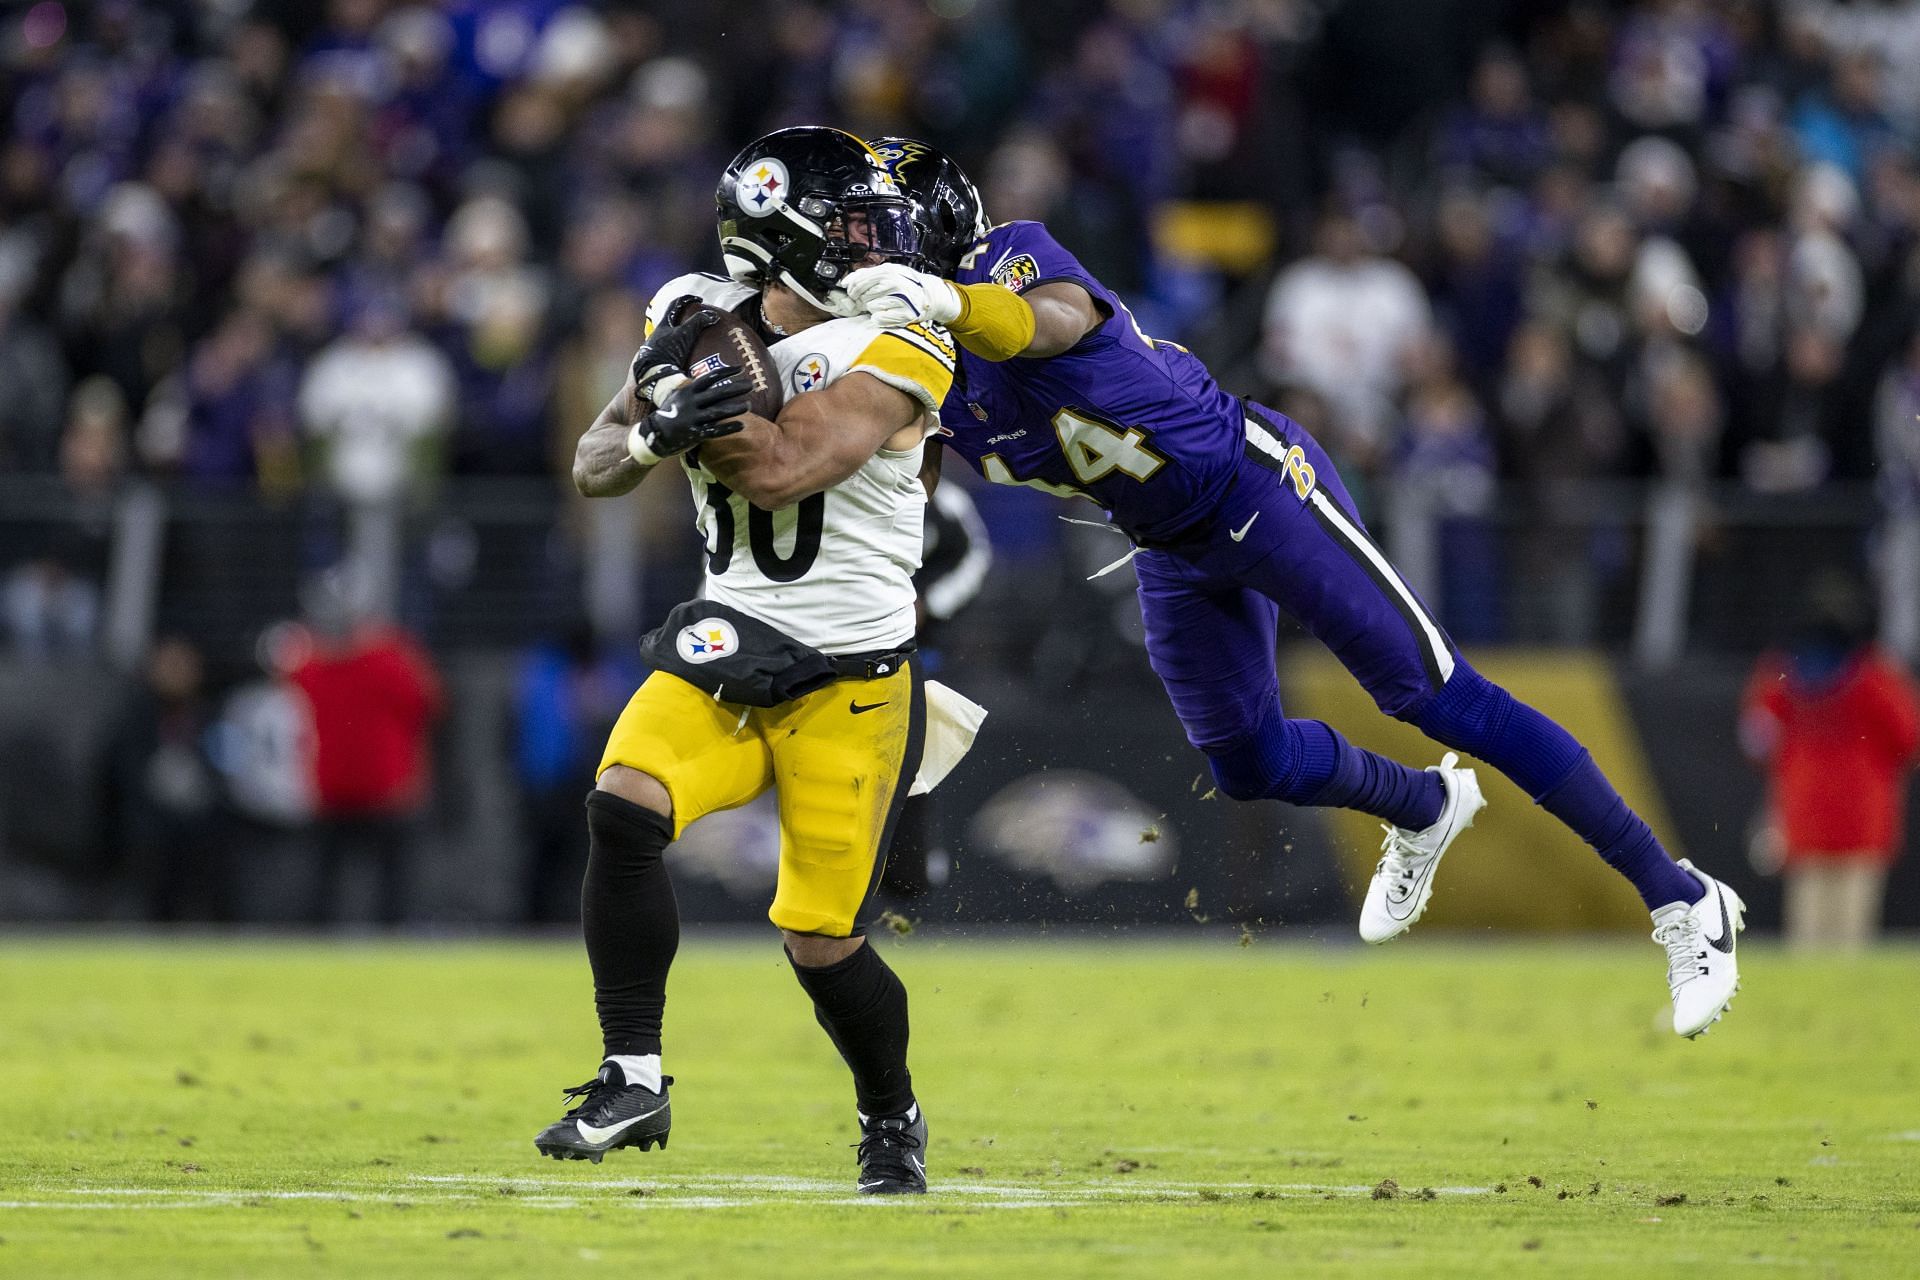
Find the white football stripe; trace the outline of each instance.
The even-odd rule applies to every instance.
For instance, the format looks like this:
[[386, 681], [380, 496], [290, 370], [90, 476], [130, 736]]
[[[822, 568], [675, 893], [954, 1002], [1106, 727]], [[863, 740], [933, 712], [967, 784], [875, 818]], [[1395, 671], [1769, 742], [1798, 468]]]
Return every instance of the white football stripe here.
[[1418, 600], [1386, 559], [1372, 543], [1317, 486], [1310, 497], [1317, 510], [1333, 524], [1350, 546], [1366, 557], [1410, 610], [1434, 658], [1443, 683], [1450, 678], [1455, 668], [1454, 658], [1444, 637]]
[[1255, 419], [1248, 416], [1245, 420], [1248, 440], [1262, 452], [1283, 463], [1289, 447], [1266, 426]]

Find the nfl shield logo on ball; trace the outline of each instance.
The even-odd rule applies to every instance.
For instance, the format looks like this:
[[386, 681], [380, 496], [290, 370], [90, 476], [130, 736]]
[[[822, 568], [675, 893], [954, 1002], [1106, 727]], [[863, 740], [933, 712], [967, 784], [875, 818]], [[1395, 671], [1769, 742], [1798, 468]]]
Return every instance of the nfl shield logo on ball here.
[[720, 355], [714, 354], [705, 357], [687, 367], [686, 375], [689, 380], [693, 380], [710, 373], [717, 371], [725, 366], [725, 361]]
[[730, 655], [738, 649], [737, 633], [731, 624], [721, 618], [709, 617], [681, 629], [677, 637], [678, 652], [683, 659], [692, 664], [704, 664]]

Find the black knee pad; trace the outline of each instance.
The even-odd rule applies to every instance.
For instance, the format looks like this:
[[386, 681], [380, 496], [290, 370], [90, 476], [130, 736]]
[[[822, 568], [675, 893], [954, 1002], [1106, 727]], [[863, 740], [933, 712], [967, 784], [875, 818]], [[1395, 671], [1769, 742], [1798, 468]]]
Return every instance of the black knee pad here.
[[588, 831], [594, 856], [610, 855], [628, 869], [638, 869], [662, 860], [665, 848], [673, 840], [673, 823], [667, 816], [607, 791], [595, 788], [586, 799]]

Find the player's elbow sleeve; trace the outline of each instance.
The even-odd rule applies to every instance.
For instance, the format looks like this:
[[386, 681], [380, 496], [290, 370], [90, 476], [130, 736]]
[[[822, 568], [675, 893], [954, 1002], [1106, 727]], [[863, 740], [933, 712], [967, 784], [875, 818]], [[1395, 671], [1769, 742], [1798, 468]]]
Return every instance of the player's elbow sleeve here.
[[998, 284], [956, 285], [966, 306], [962, 316], [948, 327], [954, 338], [969, 351], [989, 361], [1003, 361], [1024, 353], [1034, 340], [1038, 320], [1032, 307], [1016, 293]]

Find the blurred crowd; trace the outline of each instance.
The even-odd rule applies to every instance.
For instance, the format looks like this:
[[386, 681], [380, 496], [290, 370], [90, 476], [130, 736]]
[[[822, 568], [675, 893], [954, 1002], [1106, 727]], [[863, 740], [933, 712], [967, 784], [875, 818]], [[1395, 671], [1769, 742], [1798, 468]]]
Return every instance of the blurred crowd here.
[[953, 149], [981, 178], [996, 217], [1042, 217], [1162, 335], [1196, 342], [1237, 389], [1266, 395], [1322, 433], [1357, 481], [1419, 484], [1447, 511], [1483, 511], [1501, 477], [1550, 509], [1568, 484], [1608, 476], [1729, 477], [1769, 493], [1876, 475], [1893, 501], [1920, 495], [1920, 0], [1663, 0], [1398, 4], [1388, 0], [880, 0], [749, 0], [708, 8], [563, 0], [182, 0], [42, 0], [10, 6], [0, 28], [0, 468], [61, 474], [82, 503], [131, 471], [279, 496], [320, 493], [357, 503], [426, 494], [443, 475], [559, 475], [576, 433], [619, 384], [651, 289], [679, 271], [714, 266], [710, 192], [732, 150], [766, 128], [808, 120], [922, 136]]
[[[618, 382], [650, 290], [676, 272], [712, 265], [710, 188], [730, 152], [760, 130], [806, 120], [917, 134], [949, 146], [980, 173], [997, 217], [1042, 217], [1168, 336], [1197, 339], [1243, 384], [1299, 407], [1361, 474], [1439, 476], [1450, 501], [1473, 504], [1491, 476], [1730, 475], [1774, 492], [1885, 467], [1887, 484], [1911, 492], [1920, 473], [1920, 346], [1913, 334], [1920, 279], [1920, 2], [1711, 0], [1406, 6], [1378, 0], [1082, 0], [1023, 7], [996, 0], [745, 1], [707, 12], [558, 0], [244, 0], [156, 5], [123, 0], [43, 0], [11, 7], [0, 35], [0, 93], [8, 118], [0, 177], [0, 466], [65, 474], [91, 492], [126, 468], [278, 494], [315, 487], [358, 501], [426, 489], [442, 474], [544, 474]], [[1218, 333], [1224, 301], [1272, 276], [1263, 314]]]

